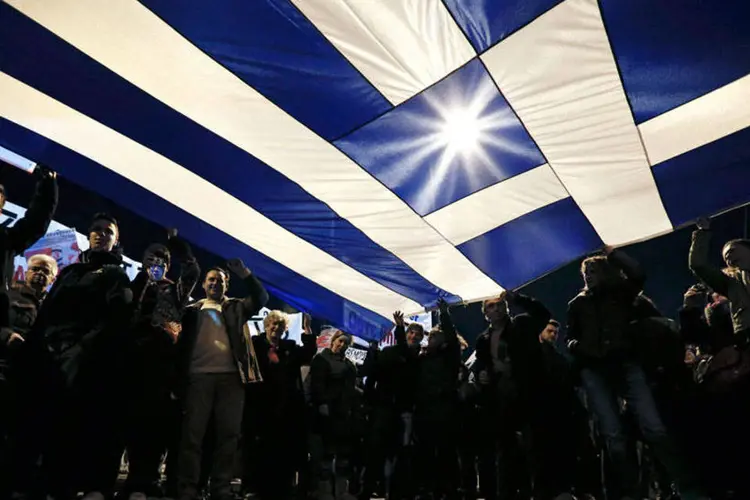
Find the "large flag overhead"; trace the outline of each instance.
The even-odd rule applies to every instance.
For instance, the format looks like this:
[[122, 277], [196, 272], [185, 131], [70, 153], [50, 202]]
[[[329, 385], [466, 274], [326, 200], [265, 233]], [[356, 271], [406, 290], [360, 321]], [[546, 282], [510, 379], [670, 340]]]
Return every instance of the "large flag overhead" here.
[[746, 0], [179, 0], [7, 0], [0, 4], [0, 146], [34, 162], [46, 162], [64, 176], [161, 225], [179, 227], [183, 236], [222, 257], [240, 256], [287, 301], [367, 339], [379, 335], [394, 310], [412, 313], [434, 305], [436, 299], [475, 301], [524, 284], [606, 244], [621, 245], [661, 235], [692, 220], [750, 202], [750, 3]]

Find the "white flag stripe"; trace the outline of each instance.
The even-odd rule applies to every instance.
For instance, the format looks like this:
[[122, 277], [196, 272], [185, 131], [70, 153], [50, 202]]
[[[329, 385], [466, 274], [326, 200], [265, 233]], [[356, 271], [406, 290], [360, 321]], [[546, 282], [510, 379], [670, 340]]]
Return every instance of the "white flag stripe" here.
[[533, 211], [570, 196], [546, 163], [545, 164], [474, 193], [425, 217], [427, 221], [454, 244], [459, 245]]
[[20, 155], [19, 155], [12, 151], [0, 146], [0, 160], [1, 160], [20, 169], [24, 170], [28, 172], [33, 172], [36, 167], [36, 163], [27, 159]]
[[399, 104], [431, 85], [475, 57], [476, 53], [441, 1], [436, 0], [291, 0], [345, 57], [393, 104]]
[[664, 233], [672, 228], [659, 194], [621, 82], [596, 0], [567, 0], [488, 51], [482, 58], [507, 99], [525, 125], [565, 187], [606, 244], [620, 245]]
[[8, 0], [10, 4], [88, 55], [162, 102], [258, 158], [325, 203], [382, 247], [388, 250], [437, 287], [468, 300], [498, 294], [503, 289], [488, 277], [393, 193], [332, 145], [311, 131], [196, 48], [137, 1], [59, 0], [52, 3], [42, 0]]
[[111, 129], [41, 93], [4, 73], [0, 73], [0, 116], [52, 140], [104, 166], [128, 179], [294, 271], [347, 299], [388, 318], [394, 310], [417, 311], [422, 309], [419, 304], [390, 290], [358, 272], [268, 219], [242, 202], [177, 164]]
[[652, 167], [663, 162], [717, 140], [750, 126], [750, 75], [744, 77], [639, 125], [640, 130]]

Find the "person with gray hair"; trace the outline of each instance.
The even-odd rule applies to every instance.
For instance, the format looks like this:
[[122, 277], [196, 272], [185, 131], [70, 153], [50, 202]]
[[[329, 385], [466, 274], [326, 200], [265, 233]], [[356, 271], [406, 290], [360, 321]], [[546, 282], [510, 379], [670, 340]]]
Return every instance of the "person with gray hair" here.
[[[37, 312], [49, 286], [54, 280], [58, 271], [57, 262], [51, 256], [37, 253], [28, 259], [24, 282], [17, 283], [8, 292], [9, 302], [7, 324], [0, 329], [0, 405], [4, 408], [13, 408], [19, 404], [18, 377], [15, 373], [23, 361], [24, 345], [27, 335], [36, 319]], [[8, 454], [17, 454], [14, 450], [17, 442], [19, 428], [18, 423], [9, 417], [16, 412], [1, 412], [0, 417], [0, 443], [6, 436], [9, 448]], [[21, 480], [20, 474], [10, 473], [7, 478], [0, 477], [0, 483], [11, 486], [13, 482]]]
[[24, 336], [30, 329], [36, 318], [36, 312], [46, 294], [47, 288], [51, 285], [58, 273], [58, 265], [56, 260], [47, 254], [37, 254], [30, 257], [27, 261], [27, 269], [25, 273], [25, 280], [14, 285], [9, 292], [10, 301], [9, 324], [0, 330], [0, 344], [8, 346], [25, 341]]
[[254, 472], [261, 478], [257, 485], [259, 499], [285, 500], [292, 496], [295, 473], [302, 469], [307, 460], [306, 437], [306, 406], [300, 369], [310, 363], [317, 351], [316, 335], [312, 332], [310, 316], [305, 314], [303, 322], [302, 346], [293, 340], [285, 338], [289, 323], [288, 314], [274, 309], [264, 319], [264, 333], [252, 338], [263, 382], [249, 388], [246, 411], [253, 424], [245, 426], [246, 434], [257, 436], [258, 453], [249, 449], [249, 455], [263, 454]]

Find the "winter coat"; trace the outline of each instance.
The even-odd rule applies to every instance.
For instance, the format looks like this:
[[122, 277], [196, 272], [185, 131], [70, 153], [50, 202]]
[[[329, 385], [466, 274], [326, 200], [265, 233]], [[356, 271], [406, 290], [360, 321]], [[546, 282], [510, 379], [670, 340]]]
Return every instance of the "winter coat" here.
[[15, 358], [25, 346], [21, 341], [9, 346], [7, 344], [11, 334], [16, 333], [25, 338], [35, 322], [40, 305], [45, 293], [41, 293], [22, 283], [10, 289], [8, 293], [9, 301], [9, 326], [4, 328], [0, 329], [0, 380], [4, 379], [4, 376]]
[[333, 353], [330, 348], [326, 348], [315, 356], [311, 363], [310, 375], [311, 379], [311, 393], [313, 406], [317, 409], [324, 405], [328, 407], [329, 416], [333, 418], [349, 418], [354, 410], [357, 402], [356, 386], [357, 370], [353, 363], [343, 355]]
[[[513, 386], [515, 395], [527, 399], [538, 393], [544, 377], [544, 364], [542, 348], [539, 342], [539, 336], [551, 319], [551, 314], [543, 304], [535, 299], [521, 294], [515, 294], [513, 304], [518, 306], [526, 312], [512, 317], [508, 317], [506, 325], [501, 335], [501, 341], [507, 345], [511, 368], [510, 382]], [[507, 384], [509, 381], [500, 381], [502, 375], [494, 373], [492, 369], [493, 359], [491, 348], [491, 329], [488, 329], [478, 337], [476, 347], [476, 360], [472, 367], [472, 371], [478, 376], [480, 372], [485, 371], [489, 374], [492, 380], [490, 386], [498, 388], [500, 384]]]
[[636, 318], [634, 304], [643, 287], [646, 278], [637, 264], [620, 251], [615, 250], [608, 258], [609, 262], [624, 273], [624, 277], [613, 283], [604, 284], [594, 289], [584, 290], [569, 303], [567, 333], [568, 339], [578, 341], [572, 353], [578, 362], [584, 365], [601, 361], [610, 358], [621, 358], [628, 355], [632, 347], [628, 333], [631, 321]]
[[85, 251], [78, 262], [63, 268], [39, 309], [36, 321], [27, 338], [27, 342], [50, 354], [64, 374], [68, 384], [74, 383], [79, 373], [85, 371], [95, 377], [99, 370], [110, 371], [114, 369], [113, 359], [119, 357], [124, 335], [130, 320], [132, 293], [129, 279], [122, 266], [122, 259], [117, 253]]
[[689, 256], [689, 267], [694, 274], [714, 291], [728, 298], [730, 303], [730, 308], [734, 333], [744, 332], [750, 335], [750, 271], [737, 270], [728, 275], [709, 263], [710, 231], [704, 230], [696, 230], [692, 236], [692, 243]]
[[[244, 299], [232, 298], [225, 298], [222, 304], [222, 316], [229, 340], [230, 346], [238, 371], [240, 379], [243, 384], [262, 381], [262, 377], [247, 323], [268, 301], [269, 296], [262, 284], [254, 275], [250, 275], [244, 281], [249, 291], [248, 295]], [[180, 380], [180, 389], [184, 388], [189, 373], [191, 360], [199, 332], [201, 317], [200, 312], [205, 299], [191, 304], [186, 308], [182, 323], [182, 330], [178, 343], [178, 376]]]
[[395, 334], [396, 344], [385, 348], [381, 352], [374, 351], [368, 354], [368, 358], [373, 357], [371, 368], [367, 374], [366, 398], [369, 404], [393, 411], [397, 413], [412, 412], [414, 407], [417, 376], [419, 368], [419, 346], [412, 348], [407, 345], [405, 331], [403, 326], [397, 326]]
[[310, 364], [317, 351], [316, 336], [311, 334], [302, 334], [303, 345], [299, 346], [294, 340], [281, 340], [271, 355], [271, 345], [265, 335], [257, 335], [252, 338], [263, 383], [252, 385], [254, 399], [250, 400], [251, 410], [262, 414], [264, 424], [280, 425], [285, 422], [298, 422], [302, 419], [305, 409], [305, 403], [301, 373], [301, 367]]
[[177, 238], [170, 238], [168, 245], [173, 261], [180, 264], [180, 275], [177, 282], [164, 278], [156, 282], [150, 280], [146, 270], [140, 271], [131, 284], [134, 298], [132, 320], [128, 340], [129, 352], [134, 362], [135, 378], [143, 384], [158, 385], [165, 391], [171, 390], [175, 383], [177, 351], [175, 334], [179, 339], [182, 319], [186, 306], [200, 276], [200, 269], [187, 243]]

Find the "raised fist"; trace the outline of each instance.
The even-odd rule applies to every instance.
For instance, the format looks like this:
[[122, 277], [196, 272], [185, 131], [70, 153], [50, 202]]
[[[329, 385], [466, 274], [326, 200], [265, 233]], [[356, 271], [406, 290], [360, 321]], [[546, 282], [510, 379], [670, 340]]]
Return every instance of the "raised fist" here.
[[704, 231], [710, 230], [711, 225], [710, 220], [709, 218], [701, 218], [696, 221], [696, 225], [699, 230], [706, 230]]
[[238, 258], [228, 260], [226, 264], [229, 270], [242, 278], [248, 277], [251, 273], [249, 269], [247, 268], [242, 260]]

